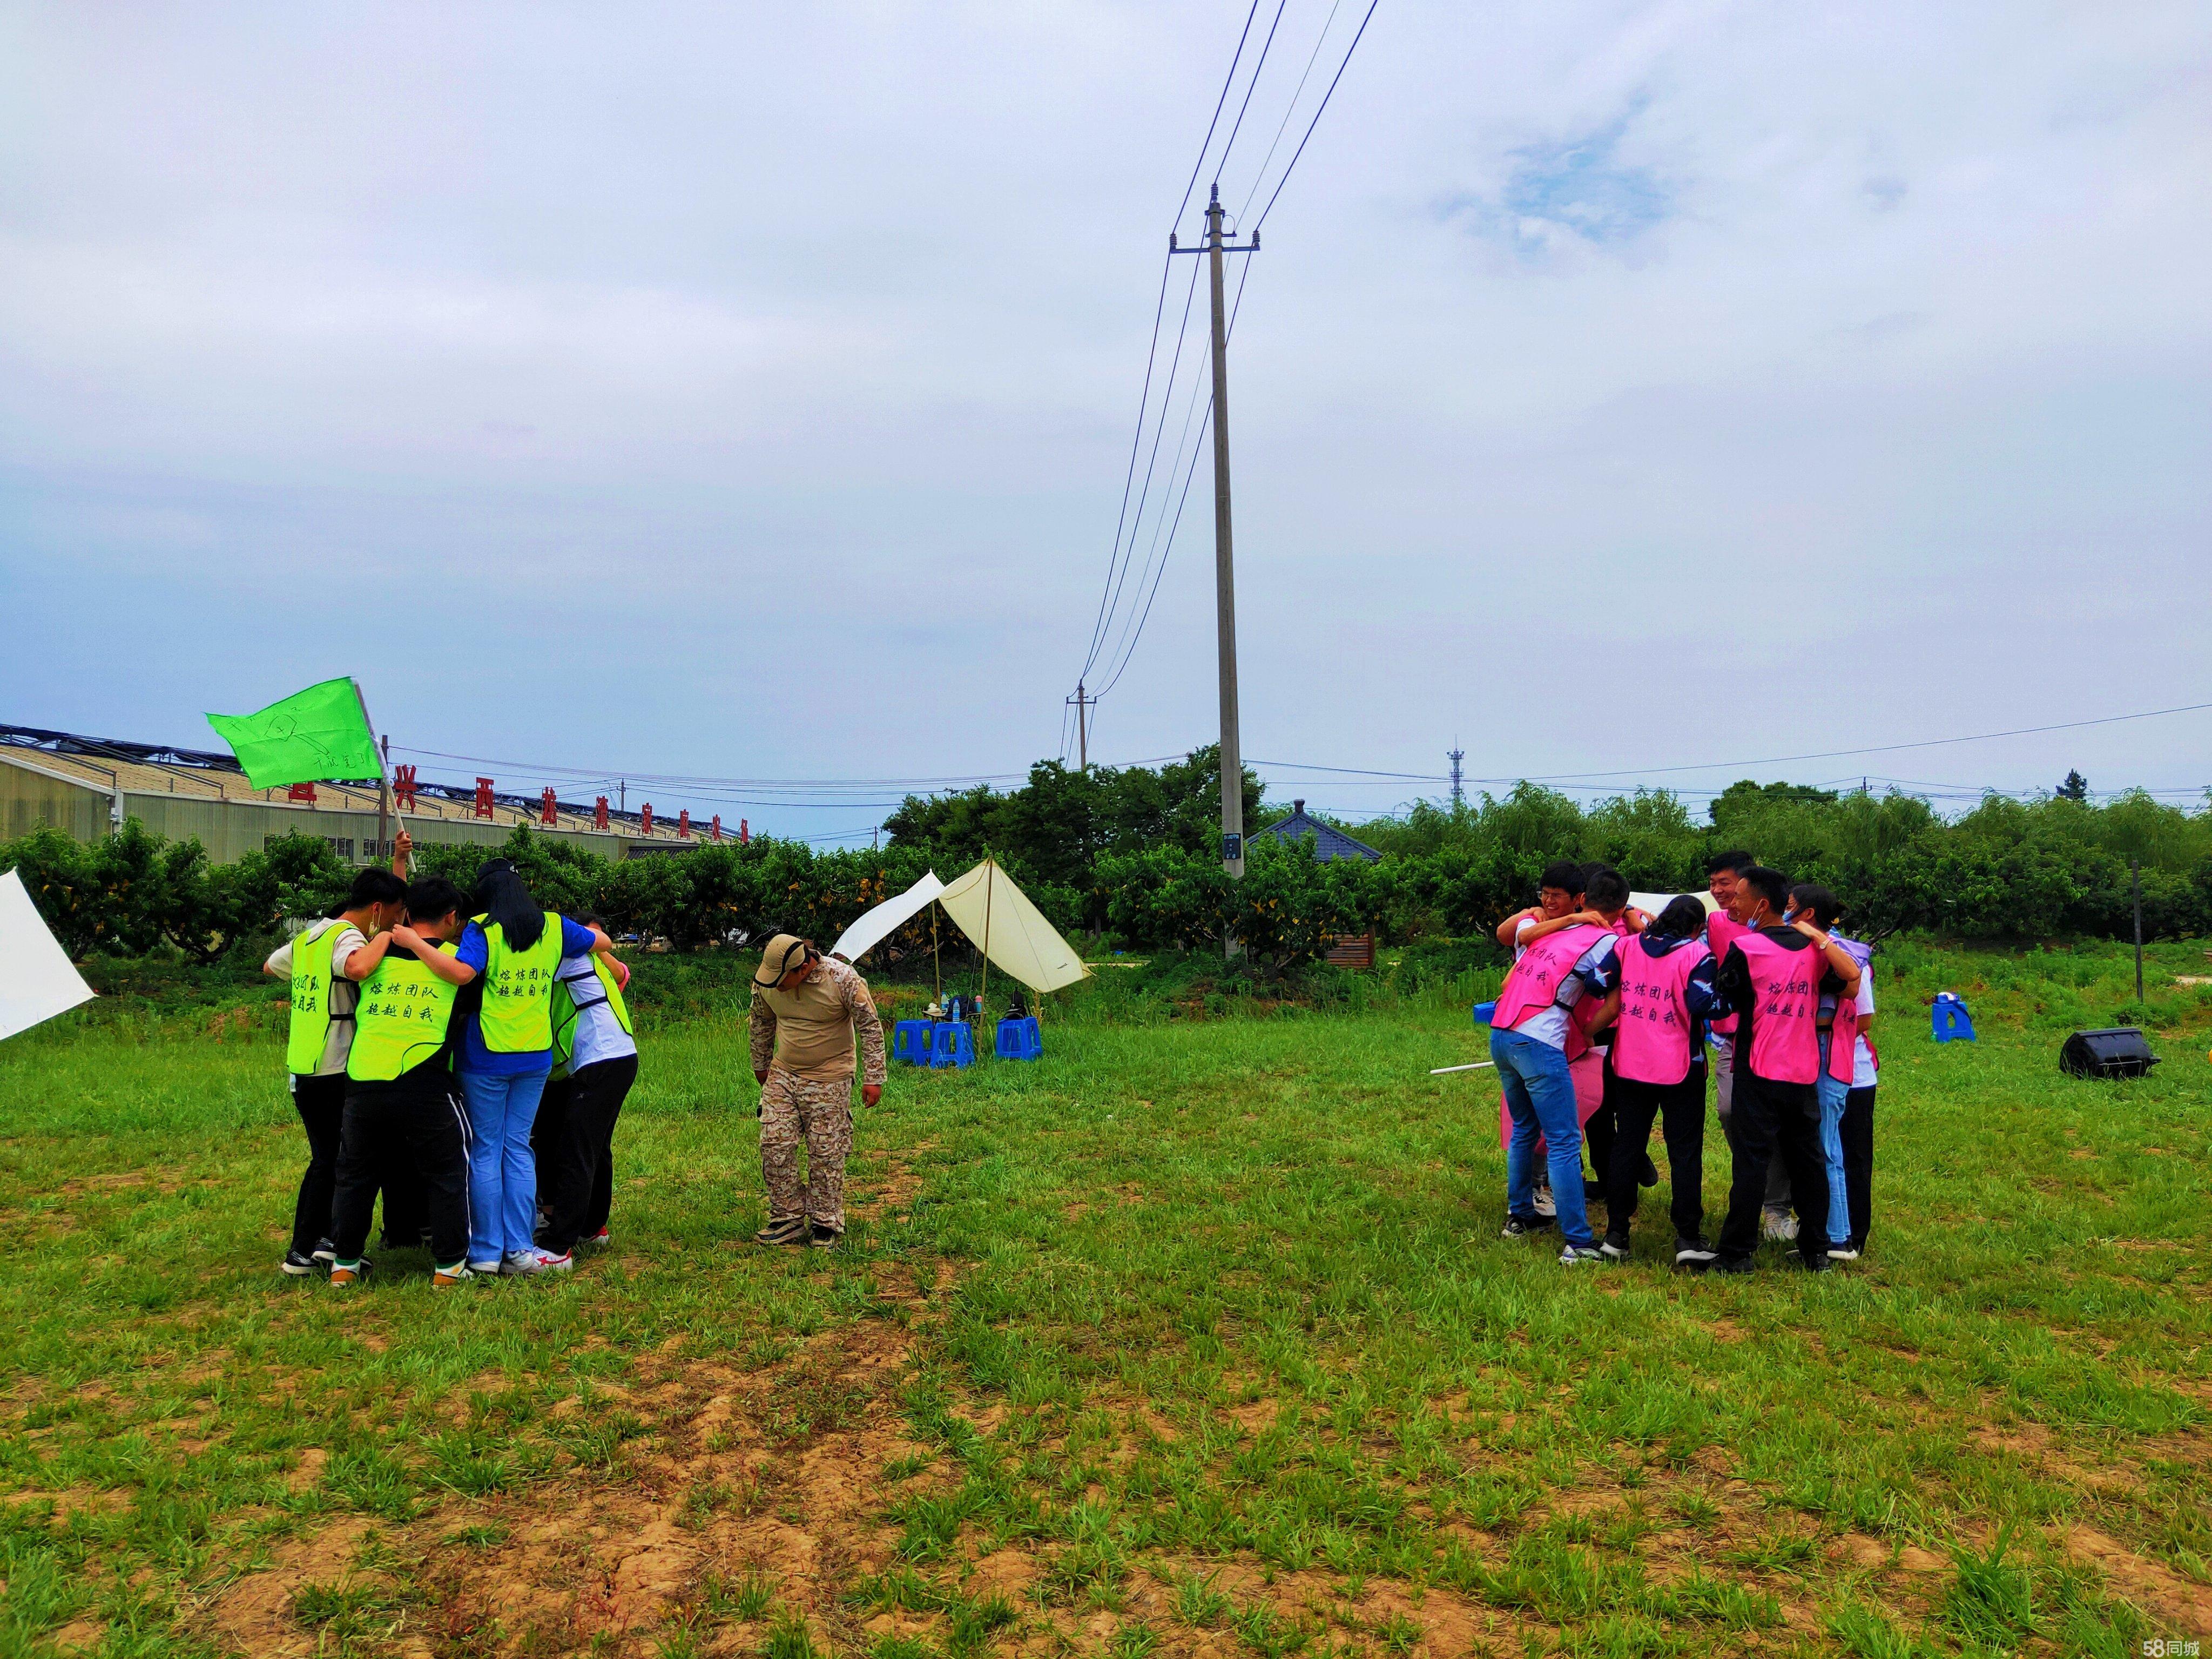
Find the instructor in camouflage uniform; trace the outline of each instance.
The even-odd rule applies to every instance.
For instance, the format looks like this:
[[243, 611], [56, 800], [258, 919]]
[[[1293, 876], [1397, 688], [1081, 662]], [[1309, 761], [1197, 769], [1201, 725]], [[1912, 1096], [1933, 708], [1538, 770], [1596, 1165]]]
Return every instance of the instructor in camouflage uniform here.
[[[769, 1204], [768, 1224], [755, 1235], [756, 1243], [772, 1246], [811, 1241], [817, 1249], [836, 1249], [844, 1232], [842, 1193], [845, 1163], [851, 1146], [851, 1102], [856, 1030], [864, 1065], [862, 1102], [872, 1108], [879, 1100], [887, 1070], [882, 1028], [866, 984], [849, 964], [823, 956], [811, 942], [787, 933], [771, 939], [752, 984], [750, 1042], [753, 1071], [760, 1085], [760, 1146]], [[807, 1179], [803, 1188], [797, 1173], [797, 1149], [803, 1137], [807, 1150]]]

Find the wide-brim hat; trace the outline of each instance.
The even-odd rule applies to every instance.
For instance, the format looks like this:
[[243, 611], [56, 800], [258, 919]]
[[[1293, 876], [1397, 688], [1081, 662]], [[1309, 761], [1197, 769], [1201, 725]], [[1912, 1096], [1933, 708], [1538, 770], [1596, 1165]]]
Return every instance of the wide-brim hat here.
[[795, 935], [781, 933], [775, 936], [767, 945], [761, 967], [754, 976], [753, 984], [763, 988], [770, 988], [780, 983], [783, 977], [796, 969], [806, 965], [817, 953], [807, 941]]

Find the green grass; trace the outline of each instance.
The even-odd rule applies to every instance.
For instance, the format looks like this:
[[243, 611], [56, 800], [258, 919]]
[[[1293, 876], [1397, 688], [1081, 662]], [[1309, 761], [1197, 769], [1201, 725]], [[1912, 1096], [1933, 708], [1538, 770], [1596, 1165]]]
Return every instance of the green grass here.
[[[684, 963], [678, 1012], [646, 1006], [646, 1064], [621, 1130], [614, 1248], [565, 1280], [432, 1295], [418, 1251], [350, 1295], [275, 1273], [301, 1151], [261, 988], [246, 981], [88, 1012], [0, 1046], [0, 1656], [78, 1649], [118, 1656], [240, 1651], [877, 1654], [889, 1659], [965, 1659], [990, 1651], [1314, 1655], [2135, 1652], [2212, 1603], [2207, 1267], [2212, 1002], [2172, 978], [2208, 965], [2199, 945], [2159, 947], [2148, 1003], [2164, 1066], [2140, 1083], [2081, 1084], [2057, 1074], [2057, 1038], [2133, 1001], [2130, 966], [2114, 949], [1966, 954], [1907, 943], [1886, 954], [1876, 1230], [1868, 1261], [1823, 1279], [1686, 1280], [1662, 1270], [1662, 1224], [1639, 1227], [1634, 1265], [1568, 1274], [1543, 1249], [1503, 1244], [1494, 1082], [1426, 1070], [1480, 1054], [1455, 979], [1331, 990], [1320, 1011], [1187, 962], [1148, 1000], [1149, 964], [1049, 1015], [1043, 1064], [896, 1076], [858, 1131], [852, 1249], [833, 1257], [738, 1246], [763, 1218], [743, 1023], [704, 967]], [[1968, 994], [1984, 1040], [1939, 1047], [1909, 1011], [1939, 988]], [[1705, 1188], [1716, 1222], [1727, 1159], [1712, 1133]]]

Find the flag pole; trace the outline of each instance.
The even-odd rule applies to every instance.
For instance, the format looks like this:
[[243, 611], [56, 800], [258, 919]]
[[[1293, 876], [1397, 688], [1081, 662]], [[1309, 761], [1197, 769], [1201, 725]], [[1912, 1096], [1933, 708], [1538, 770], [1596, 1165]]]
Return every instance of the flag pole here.
[[369, 713], [357, 678], [349, 677], [355, 691], [364, 724], [372, 734], [372, 747], [378, 756], [380, 779], [380, 841], [385, 839], [383, 817], [385, 803], [389, 800], [392, 812], [400, 830], [404, 830], [404, 815], [391, 782], [388, 758]]

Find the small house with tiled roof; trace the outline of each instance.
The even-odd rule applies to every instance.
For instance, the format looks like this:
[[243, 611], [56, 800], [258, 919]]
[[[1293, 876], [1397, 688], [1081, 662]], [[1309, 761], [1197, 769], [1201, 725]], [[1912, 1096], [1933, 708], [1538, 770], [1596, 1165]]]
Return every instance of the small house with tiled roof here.
[[1317, 861], [1330, 861], [1341, 859], [1358, 859], [1371, 862], [1380, 860], [1382, 853], [1338, 828], [1306, 815], [1304, 799], [1294, 799], [1292, 815], [1254, 832], [1253, 838], [1271, 837], [1294, 842], [1310, 835], [1315, 837], [1315, 856]]

